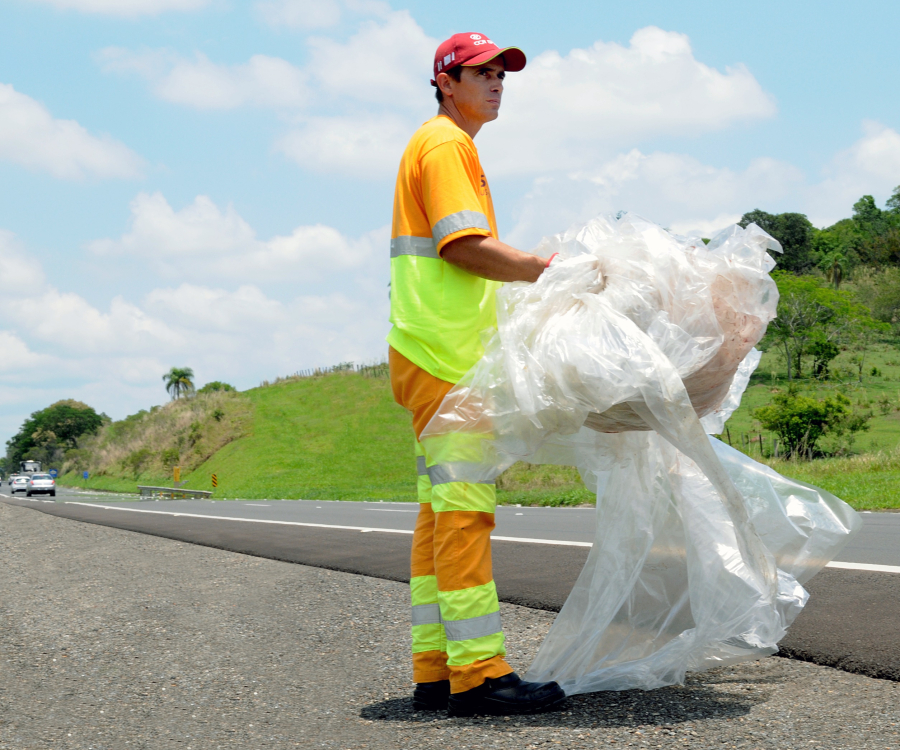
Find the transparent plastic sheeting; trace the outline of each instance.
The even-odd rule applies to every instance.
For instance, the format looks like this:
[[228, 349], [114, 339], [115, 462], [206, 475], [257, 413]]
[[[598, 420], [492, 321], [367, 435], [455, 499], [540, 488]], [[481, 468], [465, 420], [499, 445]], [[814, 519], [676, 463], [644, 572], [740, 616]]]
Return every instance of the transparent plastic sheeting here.
[[857, 515], [844, 502], [824, 491], [784, 477], [713, 438], [737, 406], [760, 356], [754, 347], [775, 315], [778, 294], [769, 272], [775, 265], [767, 251], [781, 251], [777, 242], [753, 224], [744, 229], [734, 225], [706, 245], [698, 238], [682, 238], [636, 216], [602, 217], [543, 241], [536, 252], [545, 257], [560, 253], [535, 284], [509, 283], [498, 292], [498, 331], [486, 341], [484, 357], [448, 395], [421, 437], [439, 452], [442, 444], [466, 445], [464, 459], [441, 466], [454, 481], [489, 482], [516, 461], [577, 466], [586, 485], [597, 493], [596, 535], [590, 556], [527, 675], [530, 680], [557, 680], [568, 693], [657, 687], [682, 682], [686, 673], [771, 654], [808, 598], [802, 585], [832, 559], [861, 524]]

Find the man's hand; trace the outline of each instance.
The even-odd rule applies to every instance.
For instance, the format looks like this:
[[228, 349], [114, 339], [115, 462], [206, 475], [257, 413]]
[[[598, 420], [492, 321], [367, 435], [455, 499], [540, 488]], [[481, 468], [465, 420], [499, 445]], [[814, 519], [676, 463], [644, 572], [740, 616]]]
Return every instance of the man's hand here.
[[441, 256], [444, 260], [474, 275], [491, 280], [507, 282], [514, 281], [522, 281], [535, 282], [548, 264], [545, 259], [518, 250], [491, 237], [468, 235], [452, 241], [443, 247]]

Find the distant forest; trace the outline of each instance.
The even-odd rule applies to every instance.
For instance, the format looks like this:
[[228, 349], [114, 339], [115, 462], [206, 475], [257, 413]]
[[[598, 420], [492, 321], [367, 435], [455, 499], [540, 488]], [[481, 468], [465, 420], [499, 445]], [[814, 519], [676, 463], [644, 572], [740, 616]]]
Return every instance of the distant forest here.
[[832, 280], [836, 271], [841, 278], [851, 274], [857, 267], [881, 268], [888, 266], [900, 266], [900, 185], [886, 202], [884, 209], [879, 208], [871, 195], [864, 195], [854, 204], [852, 217], [841, 220], [829, 227], [822, 229], [815, 228], [805, 215], [797, 213], [770, 214], [758, 209], [745, 213], [739, 223], [744, 227], [753, 222], [782, 243], [784, 254], [776, 259], [779, 269], [801, 274], [819, 269]]

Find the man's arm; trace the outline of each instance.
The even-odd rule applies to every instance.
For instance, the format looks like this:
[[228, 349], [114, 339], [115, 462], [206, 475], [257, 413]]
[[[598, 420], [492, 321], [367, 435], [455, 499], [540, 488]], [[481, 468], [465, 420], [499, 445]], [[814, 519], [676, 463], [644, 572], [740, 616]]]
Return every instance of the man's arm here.
[[475, 235], [467, 235], [449, 242], [442, 250], [441, 257], [446, 261], [474, 275], [491, 280], [507, 282], [516, 281], [536, 281], [546, 267], [547, 261], [542, 258], [520, 251], [491, 237]]

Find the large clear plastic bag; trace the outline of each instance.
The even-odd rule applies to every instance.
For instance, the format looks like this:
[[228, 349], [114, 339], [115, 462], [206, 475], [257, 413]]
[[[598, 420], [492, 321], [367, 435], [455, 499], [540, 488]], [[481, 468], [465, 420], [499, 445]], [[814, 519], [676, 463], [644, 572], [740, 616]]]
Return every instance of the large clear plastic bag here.
[[535, 284], [509, 283], [498, 292], [498, 331], [485, 342], [485, 356], [448, 395], [420, 438], [427, 444], [468, 437], [466, 459], [442, 468], [455, 481], [490, 482], [517, 460], [577, 466], [586, 484], [597, 492], [597, 530], [590, 557], [527, 675], [529, 679], [558, 681], [569, 694], [609, 689], [653, 688], [682, 681], [686, 673], [771, 653], [807, 600], [802, 584], [832, 558], [861, 523], [845, 503], [824, 491], [787, 479], [712, 438], [736, 407], [760, 356], [754, 348], [777, 310], [777, 288], [769, 276], [779, 244], [756, 226], [729, 228], [706, 245], [698, 238], [681, 238], [641, 218], [628, 215], [618, 219], [606, 215], [542, 242], [537, 252], [544, 257], [560, 254]]

